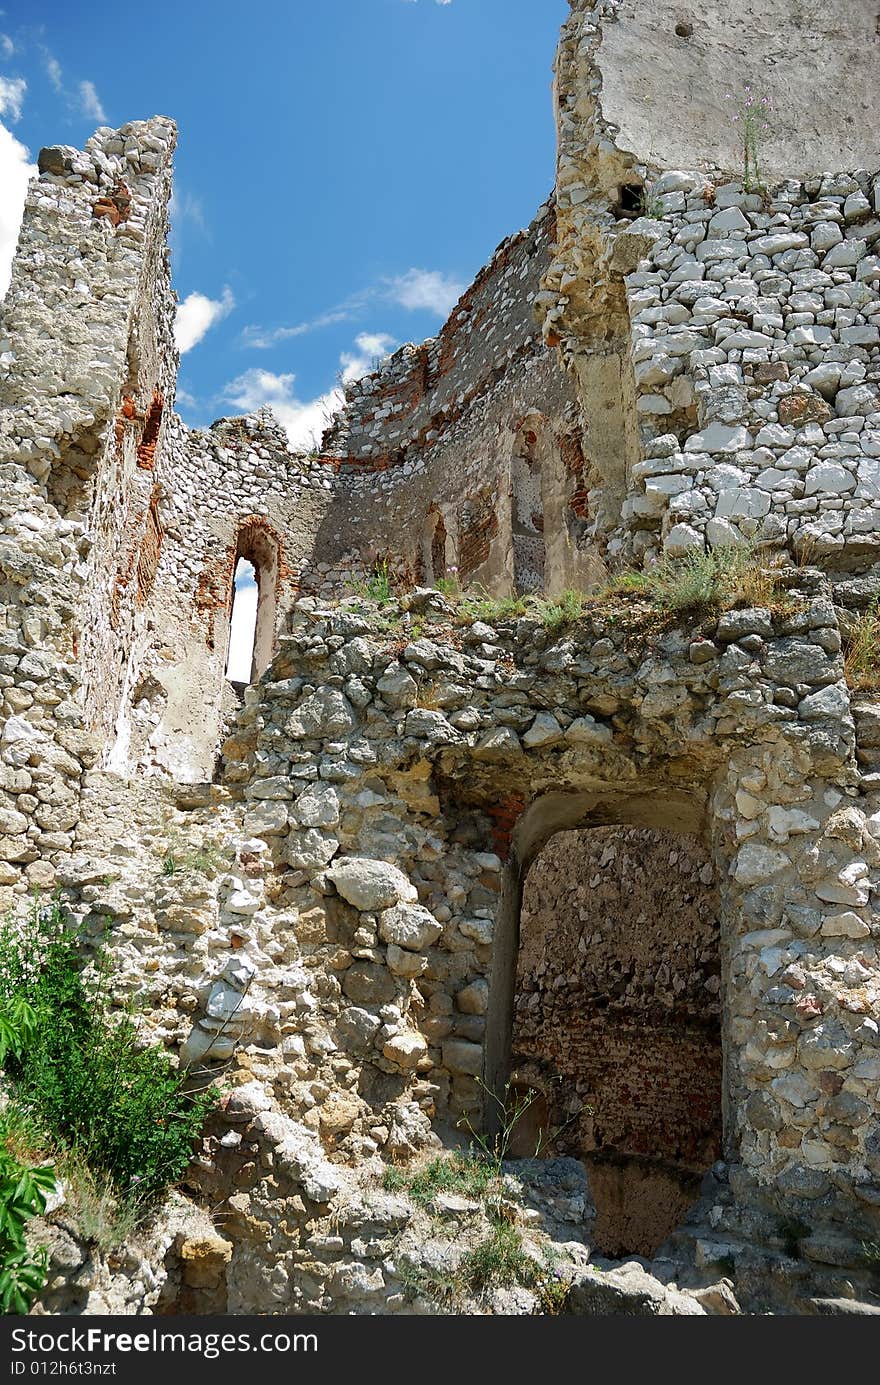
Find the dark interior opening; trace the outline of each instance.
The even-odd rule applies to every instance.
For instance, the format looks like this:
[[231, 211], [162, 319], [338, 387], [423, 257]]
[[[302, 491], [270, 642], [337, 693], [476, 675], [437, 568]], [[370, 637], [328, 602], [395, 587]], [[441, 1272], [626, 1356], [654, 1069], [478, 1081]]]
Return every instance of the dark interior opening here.
[[633, 184], [620, 185], [618, 200], [614, 208], [614, 212], [619, 218], [624, 217], [635, 218], [642, 214], [644, 202], [644, 191], [643, 184]]
[[529, 1089], [539, 1094], [524, 1111], [514, 1150], [518, 1157], [568, 1155], [584, 1162], [595, 1207], [592, 1241], [604, 1255], [652, 1255], [680, 1224], [697, 1197], [703, 1176], [722, 1152], [721, 975], [718, 898], [709, 857], [698, 837], [643, 827], [608, 826], [556, 833], [533, 860], [523, 887], [510, 1069], [512, 1094]]

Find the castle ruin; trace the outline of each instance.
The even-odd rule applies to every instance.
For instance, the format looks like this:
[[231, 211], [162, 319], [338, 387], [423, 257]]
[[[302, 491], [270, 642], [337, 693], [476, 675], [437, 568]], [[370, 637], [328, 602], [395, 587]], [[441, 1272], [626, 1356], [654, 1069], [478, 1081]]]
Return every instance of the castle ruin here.
[[[669, 0], [569, 0], [552, 86], [559, 141], [554, 192], [528, 228], [501, 244], [433, 341], [406, 346], [349, 388], [316, 456], [296, 454], [268, 411], [189, 430], [175, 412], [174, 308], [166, 239], [175, 125], [161, 116], [40, 152], [0, 323], [0, 906], [18, 910], [33, 890], [59, 891], [72, 915], [97, 938], [107, 921], [120, 994], [139, 994], [147, 1028], [194, 1070], [224, 1063], [235, 1088], [195, 1164], [188, 1192], [225, 1208], [215, 1285], [134, 1276], [125, 1311], [404, 1312], [402, 1290], [380, 1246], [379, 1212], [350, 1183], [359, 1164], [410, 1160], [464, 1122], [491, 1127], [504, 1088], [532, 1092], [535, 1128], [557, 1131], [551, 1154], [587, 1170], [557, 1219], [604, 1257], [659, 1257], [694, 1274], [725, 1264], [742, 1302], [795, 1308], [872, 1297], [863, 1248], [880, 1236], [880, 696], [846, 683], [843, 643], [880, 594], [880, 175], [877, 13], [861, 0], [748, 0], [690, 8]], [[510, 621], [461, 620], [445, 586], [505, 596], [601, 591], [619, 573], [736, 546], [770, 555], [788, 599], [675, 620], [597, 598], [568, 626], [552, 628], [527, 606]], [[259, 595], [251, 682], [243, 689], [225, 678], [236, 567], [253, 563]], [[748, 179], [731, 109], [751, 81], [775, 108], [758, 179]], [[76, 1296], [60, 1273], [46, 1304], [95, 1312], [120, 1301], [106, 1268]], [[170, 851], [216, 850], [222, 870], [161, 872]], [[352, 595], [383, 564], [400, 599], [385, 609]], [[684, 1311], [675, 1290], [649, 1311]]]

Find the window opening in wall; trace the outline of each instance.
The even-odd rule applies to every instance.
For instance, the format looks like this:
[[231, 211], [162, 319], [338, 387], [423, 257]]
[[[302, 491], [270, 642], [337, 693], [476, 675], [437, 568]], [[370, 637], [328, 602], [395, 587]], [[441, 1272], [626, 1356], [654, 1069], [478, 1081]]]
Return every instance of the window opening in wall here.
[[702, 1177], [722, 1152], [721, 974], [718, 895], [708, 854], [699, 837], [640, 827], [605, 826], [556, 833], [530, 865], [522, 893], [510, 1070], [511, 1089], [532, 1094], [513, 1153], [525, 1158], [538, 1154], [576, 1157], [587, 1169], [595, 1220], [588, 1234], [604, 1255], [652, 1255], [679, 1226], [698, 1197]]
[[257, 619], [258, 591], [256, 572], [253, 563], [240, 557], [235, 565], [234, 588], [227, 661], [225, 676], [230, 682], [247, 684], [252, 681]]
[[[274, 654], [279, 583], [282, 570], [282, 550], [280, 538], [264, 516], [256, 515], [242, 521], [239, 528], [234, 557], [234, 586], [229, 598], [231, 606], [229, 652], [226, 677], [231, 681], [251, 683], [259, 679], [269, 665]], [[247, 625], [247, 635], [238, 633], [244, 617], [237, 612], [242, 603], [246, 612], [253, 612], [255, 605], [255, 623]], [[236, 661], [234, 672], [230, 666], [234, 649]], [[248, 651], [252, 657], [248, 665], [247, 659]]]
[[645, 192], [642, 184], [625, 184], [620, 186], [619, 191], [618, 202], [613, 210], [618, 217], [637, 217], [643, 213]]

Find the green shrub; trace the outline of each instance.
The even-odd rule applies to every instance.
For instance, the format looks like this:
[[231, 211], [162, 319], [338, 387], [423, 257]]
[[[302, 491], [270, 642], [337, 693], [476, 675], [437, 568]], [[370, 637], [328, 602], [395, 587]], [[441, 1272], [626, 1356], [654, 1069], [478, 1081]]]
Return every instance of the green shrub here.
[[[25, 1237], [26, 1222], [45, 1210], [48, 1195], [57, 1182], [54, 1169], [48, 1166], [31, 1167], [18, 1157], [15, 1148], [30, 1132], [28, 1122], [13, 1120], [13, 1110], [7, 1110], [0, 1117], [0, 1313], [25, 1314], [45, 1281], [47, 1264], [46, 1250], [32, 1251], [28, 1246]], [[36, 1015], [26, 1001], [17, 995], [0, 1016], [0, 1042], [3, 1060], [20, 1055], [34, 1038]]]
[[528, 599], [524, 596], [509, 596], [493, 597], [481, 589], [475, 589], [461, 598], [459, 604], [459, 613], [469, 620], [481, 620], [491, 624], [497, 621], [514, 619], [526, 615], [528, 608]]
[[555, 600], [538, 600], [537, 605], [537, 612], [544, 625], [551, 633], [555, 633], [567, 625], [574, 623], [582, 616], [588, 597], [583, 593], [569, 588]]
[[362, 596], [382, 606], [391, 604], [394, 600], [394, 593], [392, 587], [392, 582], [387, 559], [379, 559], [375, 564], [370, 576], [364, 581], [353, 583], [351, 588], [355, 595]]
[[16, 1097], [53, 1136], [81, 1157], [92, 1171], [107, 1174], [120, 1194], [146, 1205], [180, 1177], [190, 1161], [192, 1148], [213, 1099], [212, 1093], [186, 1094], [182, 1077], [163, 1047], [142, 1045], [131, 1018], [110, 1016], [105, 968], [88, 980], [75, 934], [66, 928], [58, 905], [35, 904], [26, 922], [8, 921], [0, 933], [0, 1014], [7, 1016], [24, 1002], [33, 1016], [28, 1044], [8, 1049], [4, 1063]]
[[525, 1251], [520, 1233], [510, 1222], [494, 1221], [488, 1236], [462, 1258], [458, 1270], [463, 1283], [473, 1292], [479, 1292], [490, 1286], [504, 1286], [519, 1285], [529, 1288], [538, 1281], [538, 1268], [535, 1262]]
[[0, 1120], [0, 1313], [25, 1314], [45, 1282], [47, 1265], [46, 1250], [32, 1251], [25, 1241], [25, 1227], [30, 1218], [44, 1211], [49, 1193], [55, 1188], [56, 1177], [54, 1170], [48, 1166], [30, 1168], [21, 1164], [6, 1148], [6, 1127]]

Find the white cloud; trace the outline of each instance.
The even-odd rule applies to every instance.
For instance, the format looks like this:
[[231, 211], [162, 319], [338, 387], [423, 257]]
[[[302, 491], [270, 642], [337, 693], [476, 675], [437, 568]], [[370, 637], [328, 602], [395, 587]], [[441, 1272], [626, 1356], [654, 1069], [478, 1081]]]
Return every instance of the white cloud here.
[[21, 118], [23, 103], [27, 88], [27, 84], [24, 78], [7, 78], [0, 76], [0, 115], [8, 115], [13, 122]]
[[298, 452], [319, 447], [321, 437], [330, 420], [343, 404], [344, 398], [341, 389], [333, 389], [311, 401], [300, 401], [294, 393], [295, 376], [291, 374], [278, 374], [258, 368], [251, 368], [227, 385], [224, 394], [224, 399], [248, 413], [269, 405], [285, 430], [292, 448]]
[[[300, 400], [295, 393], [295, 375], [290, 373], [278, 374], [254, 366], [227, 385], [222, 398], [248, 413], [269, 405], [287, 433], [291, 447], [296, 451], [318, 449], [323, 434], [334, 416], [344, 405], [344, 392], [338, 386], [309, 401]], [[340, 380], [344, 386], [372, 371], [378, 359], [395, 346], [395, 338], [384, 332], [364, 332], [355, 337], [354, 349], [340, 355]]]
[[53, 89], [60, 94], [63, 86], [62, 68], [58, 60], [47, 50], [43, 48], [43, 58], [46, 72]]
[[22, 217], [28, 180], [37, 173], [37, 167], [29, 162], [28, 150], [0, 123], [0, 186], [3, 190], [3, 195], [0, 199], [0, 297], [5, 296], [9, 283], [13, 259]]
[[0, 48], [4, 57], [8, 58], [12, 56], [15, 50], [14, 44], [11, 38], [5, 34], [0, 34]]
[[355, 351], [341, 354], [342, 376], [343, 384], [351, 383], [372, 371], [380, 359], [386, 355], [396, 344], [393, 337], [385, 333], [360, 333], [355, 340]]
[[465, 286], [450, 275], [446, 275], [439, 271], [414, 268], [387, 282], [387, 296], [393, 301], [408, 310], [428, 310], [443, 318], [447, 316], [463, 292]]
[[228, 315], [235, 306], [235, 299], [230, 289], [225, 287], [220, 300], [214, 300], [201, 293], [191, 292], [178, 306], [174, 329], [175, 344], [181, 354], [187, 353], [202, 340], [211, 327]]
[[101, 124], [106, 124], [107, 117], [93, 82], [86, 80], [79, 82], [79, 96], [82, 113], [96, 120]]
[[342, 322], [350, 320], [356, 309], [349, 306], [342, 306], [336, 309], [331, 309], [311, 320], [290, 326], [283, 326], [271, 329], [265, 329], [255, 325], [249, 325], [244, 328], [242, 334], [242, 345], [254, 349], [268, 349], [282, 341], [296, 338], [322, 328]]

